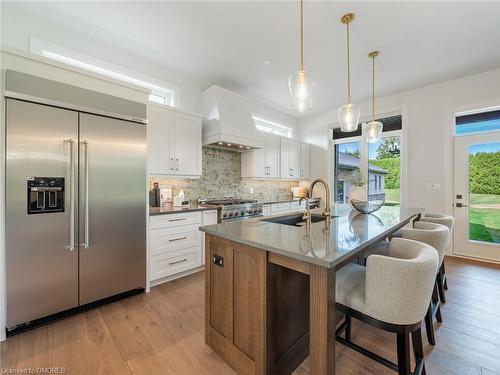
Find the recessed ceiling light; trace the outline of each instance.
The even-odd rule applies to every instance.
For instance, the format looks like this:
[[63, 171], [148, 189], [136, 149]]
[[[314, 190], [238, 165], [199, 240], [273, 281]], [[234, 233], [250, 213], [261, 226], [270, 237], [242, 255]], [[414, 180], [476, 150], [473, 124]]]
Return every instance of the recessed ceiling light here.
[[269, 65], [273, 62], [271, 60], [267, 59], [262, 62], [266, 65]]
[[243, 146], [241, 145], [239, 145], [239, 148], [243, 148]]
[[219, 145], [223, 145], [223, 142], [218, 142]]
[[250, 146], [246, 146], [246, 149], [250, 149]]
[[227, 147], [228, 145], [229, 147], [233, 145], [231, 143], [227, 143]]

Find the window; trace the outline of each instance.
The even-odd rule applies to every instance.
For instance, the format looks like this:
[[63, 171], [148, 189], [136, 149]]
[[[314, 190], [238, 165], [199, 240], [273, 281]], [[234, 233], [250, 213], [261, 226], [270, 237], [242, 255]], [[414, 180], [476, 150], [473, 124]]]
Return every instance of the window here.
[[31, 37], [31, 52], [46, 58], [62, 63], [90, 72], [147, 89], [150, 92], [149, 99], [152, 102], [174, 106], [178, 106], [178, 88], [172, 85], [127, 69], [122, 67], [105, 62], [84, 54]]
[[334, 184], [335, 188], [334, 197], [336, 202], [344, 203], [348, 201], [351, 188], [358, 180], [364, 181], [367, 200], [385, 200], [385, 205], [399, 205], [401, 200], [400, 170], [401, 166], [401, 139], [402, 117], [399, 115], [378, 119], [385, 125], [382, 139], [375, 143], [367, 143], [363, 136], [361, 128], [351, 133], [343, 133], [338, 129], [333, 129], [332, 134], [334, 146]]
[[261, 118], [262, 117], [253, 116], [255, 123], [256, 127], [258, 130], [278, 135], [290, 138], [292, 137], [292, 130], [290, 127], [268, 120]]
[[458, 136], [479, 133], [493, 131], [500, 131], [500, 109], [486, 111], [471, 113], [457, 114], [455, 122], [455, 134]]

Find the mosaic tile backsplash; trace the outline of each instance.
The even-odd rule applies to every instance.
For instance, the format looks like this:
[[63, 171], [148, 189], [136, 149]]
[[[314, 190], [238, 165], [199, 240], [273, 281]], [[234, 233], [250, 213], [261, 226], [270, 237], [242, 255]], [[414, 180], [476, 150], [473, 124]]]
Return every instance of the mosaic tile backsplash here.
[[193, 202], [199, 199], [209, 199], [235, 197], [241, 198], [254, 199], [261, 201], [268, 201], [287, 200], [292, 198], [291, 188], [298, 186], [298, 182], [293, 181], [241, 179], [241, 154], [236, 152], [220, 149], [208, 147], [204, 147], [202, 157], [202, 176], [198, 179], [166, 178], [151, 178], [150, 182], [151, 186], [155, 182], [159, 182], [161, 187], [172, 187], [173, 196], [177, 195], [180, 190], [184, 190], [186, 199]]

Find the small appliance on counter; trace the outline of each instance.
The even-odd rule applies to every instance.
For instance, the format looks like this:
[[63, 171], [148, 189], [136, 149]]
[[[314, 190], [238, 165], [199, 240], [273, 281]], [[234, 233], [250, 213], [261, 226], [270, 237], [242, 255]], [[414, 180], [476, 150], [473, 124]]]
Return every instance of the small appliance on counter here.
[[179, 207], [188, 206], [189, 204], [189, 202], [185, 200], [185, 195], [183, 190], [180, 190], [177, 196], [174, 197], [173, 206], [175, 207]]
[[160, 192], [159, 183], [154, 183], [152, 188], [149, 193], [149, 203], [151, 207], [160, 207]]
[[172, 188], [162, 188], [164, 187], [160, 188], [160, 204], [161, 208], [168, 208], [172, 207]]
[[291, 190], [292, 194], [292, 197], [295, 201], [295, 199], [299, 199], [303, 197], [308, 197], [309, 191], [308, 187], [292, 187]]

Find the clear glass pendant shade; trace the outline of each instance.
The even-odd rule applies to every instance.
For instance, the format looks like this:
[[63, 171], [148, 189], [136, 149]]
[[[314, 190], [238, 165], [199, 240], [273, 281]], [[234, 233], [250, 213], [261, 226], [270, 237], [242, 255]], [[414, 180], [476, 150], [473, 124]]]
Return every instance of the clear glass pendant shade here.
[[316, 84], [313, 78], [304, 71], [300, 70], [297, 75], [290, 76], [288, 81], [289, 87], [289, 92], [291, 104], [298, 112], [303, 112], [309, 109], [313, 106], [312, 94]]
[[367, 142], [370, 143], [374, 143], [378, 142], [381, 138], [382, 137], [383, 125], [381, 122], [377, 121], [372, 121], [368, 123], [367, 122], [365, 129], [365, 133], [367, 138]]
[[338, 118], [340, 126], [342, 132], [353, 132], [357, 130], [359, 122], [360, 114], [360, 109], [356, 105], [351, 103], [347, 103], [338, 109]]

